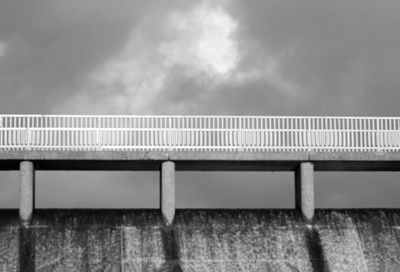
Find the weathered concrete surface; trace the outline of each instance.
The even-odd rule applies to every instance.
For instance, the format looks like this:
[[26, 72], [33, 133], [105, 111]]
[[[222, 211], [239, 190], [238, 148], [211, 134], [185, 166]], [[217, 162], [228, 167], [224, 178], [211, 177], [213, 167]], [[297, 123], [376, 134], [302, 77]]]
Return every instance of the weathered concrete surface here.
[[25, 225], [29, 225], [31, 219], [33, 214], [35, 195], [35, 171], [33, 163], [30, 161], [20, 161], [20, 202], [19, 213], [21, 221]]
[[313, 219], [315, 207], [314, 200], [314, 168], [313, 163], [309, 162], [302, 162], [298, 167], [295, 172], [295, 202], [296, 208], [302, 213], [303, 217], [306, 221], [310, 221]]
[[0, 210], [0, 271], [14, 272], [21, 271], [83, 271], [87, 272], [112, 271], [202, 271], [215, 272], [219, 271], [240, 272], [247, 271], [300, 272], [361, 272], [400, 271], [400, 213], [399, 209], [316, 210], [313, 228], [308, 227], [293, 209], [218, 210], [178, 209], [173, 228], [165, 228], [158, 210], [153, 209], [139, 210], [124, 209], [120, 210], [79, 210], [40, 209], [36, 211], [30, 228], [21, 228], [18, 221], [18, 210]]
[[175, 163], [171, 161], [166, 161], [161, 164], [160, 183], [160, 200], [162, 216], [165, 224], [168, 226], [171, 226], [173, 222], [175, 214]]
[[309, 161], [314, 162], [314, 167], [316, 171], [400, 171], [400, 152], [309, 152]]
[[294, 171], [299, 163], [308, 161], [313, 162], [315, 171], [400, 171], [400, 152], [291, 152], [257, 152], [239, 151], [235, 152], [209, 151], [200, 152], [180, 151], [133, 151], [129, 152], [125, 151], [11, 151], [1, 150], [0, 155], [0, 170], [18, 170], [20, 161], [29, 160], [34, 162], [37, 170], [124, 170], [157, 171], [161, 166], [162, 161], [175, 161], [177, 171]]

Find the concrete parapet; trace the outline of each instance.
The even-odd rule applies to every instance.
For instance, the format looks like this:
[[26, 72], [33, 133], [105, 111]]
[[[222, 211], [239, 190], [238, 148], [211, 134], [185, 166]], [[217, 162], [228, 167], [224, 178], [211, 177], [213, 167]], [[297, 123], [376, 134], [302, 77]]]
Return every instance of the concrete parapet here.
[[171, 161], [166, 161], [161, 163], [160, 184], [160, 198], [161, 210], [164, 222], [168, 226], [172, 225], [174, 219], [175, 213], [175, 163]]
[[301, 162], [297, 168], [295, 172], [295, 203], [296, 207], [302, 214], [303, 218], [307, 221], [312, 221], [314, 214], [315, 207], [314, 200], [314, 167], [313, 163], [309, 162]]
[[20, 218], [22, 222], [25, 226], [29, 225], [33, 214], [33, 210], [35, 205], [35, 169], [32, 161], [20, 161], [20, 201], [19, 212]]

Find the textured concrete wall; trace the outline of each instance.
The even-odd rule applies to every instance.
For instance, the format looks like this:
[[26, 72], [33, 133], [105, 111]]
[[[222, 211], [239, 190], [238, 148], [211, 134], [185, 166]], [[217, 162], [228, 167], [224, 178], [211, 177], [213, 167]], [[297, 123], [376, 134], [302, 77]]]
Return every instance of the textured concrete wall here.
[[171, 161], [166, 161], [161, 164], [160, 183], [160, 198], [161, 210], [164, 221], [164, 223], [168, 226], [172, 225], [174, 219], [175, 213], [175, 163]]
[[35, 171], [33, 163], [30, 161], [21, 161], [20, 164], [20, 205], [19, 212], [21, 220], [24, 225], [28, 225], [32, 217], [35, 204]]
[[314, 200], [314, 165], [310, 162], [302, 162], [298, 167], [295, 172], [295, 201], [296, 207], [302, 214], [305, 220], [310, 221], [313, 219], [315, 207]]
[[396, 272], [400, 271], [399, 257], [400, 253], [400, 209], [317, 210], [314, 221], [315, 225], [311, 228], [302, 221], [293, 210], [262, 209], [198, 210], [193, 209], [177, 211], [174, 228], [164, 228], [159, 216], [158, 210], [134, 210], [124, 209], [117, 212], [108, 210], [38, 210], [35, 214], [35, 228], [19, 228], [16, 210], [0, 210], [0, 271], [12, 272], [49, 271], [83, 271], [87, 272], [112, 271], [126, 272], [131, 271], [201, 271], [214, 272], [218, 271], [321, 272]]

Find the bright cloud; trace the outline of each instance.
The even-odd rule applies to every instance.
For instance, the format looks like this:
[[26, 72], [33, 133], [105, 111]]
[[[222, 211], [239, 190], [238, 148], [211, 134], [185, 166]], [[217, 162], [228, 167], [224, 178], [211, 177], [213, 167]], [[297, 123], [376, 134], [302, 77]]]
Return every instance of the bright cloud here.
[[[108, 113], [147, 114], [163, 112], [167, 107], [183, 112], [188, 111], [175, 105], [167, 105], [163, 100], [169, 93], [172, 80], [174, 88], [179, 88], [179, 80], [190, 80], [205, 90], [199, 95], [210, 95], [220, 87], [228, 87], [233, 84], [242, 84], [251, 80], [264, 80], [274, 87], [290, 94], [296, 87], [281, 74], [276, 59], [271, 57], [263, 59], [260, 65], [254, 65], [250, 67], [240, 67], [245, 55], [238, 39], [238, 22], [230, 15], [226, 9], [227, 2], [204, 1], [199, 4], [189, 7], [172, 10], [159, 18], [149, 16], [144, 18], [132, 33], [128, 42], [120, 53], [106, 62], [93, 73], [78, 94], [64, 104], [64, 112]], [[197, 98], [191, 97], [192, 101]], [[189, 103], [184, 106], [188, 107]]]
[[206, 2], [198, 6], [187, 12], [183, 11], [174, 11], [167, 19], [167, 25], [166, 30], [169, 39], [161, 44], [159, 48], [160, 53], [166, 57], [166, 60], [169, 65], [181, 65], [193, 68], [195, 72], [202, 72], [212, 76], [218, 76], [223, 77], [229, 75], [236, 67], [240, 58], [237, 42], [234, 36], [237, 28], [237, 24], [229, 14], [220, 6], [214, 7]]

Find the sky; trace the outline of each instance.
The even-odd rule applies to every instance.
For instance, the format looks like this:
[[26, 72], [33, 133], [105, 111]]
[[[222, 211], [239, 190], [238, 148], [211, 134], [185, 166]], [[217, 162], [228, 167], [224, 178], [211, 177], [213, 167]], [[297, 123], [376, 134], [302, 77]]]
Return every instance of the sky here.
[[[280, 115], [314, 115], [399, 116], [400, 86], [400, 2], [396, 0], [341, 0], [331, 1], [309, 0], [269, 0], [265, 1], [223, 0], [173, 0], [157, 1], [117, 0], [113, 1], [97, 0], [0, 0], [0, 113], [81, 114], [163, 114]], [[54, 172], [43, 173], [37, 172], [38, 206], [49, 207], [158, 207], [158, 173]], [[177, 199], [179, 207], [293, 207], [293, 173], [178, 173]], [[316, 193], [317, 207], [400, 207], [400, 201], [395, 193], [400, 191], [399, 175], [395, 173], [316, 173]], [[0, 176], [0, 207], [18, 207], [17, 172], [2, 172]]]

